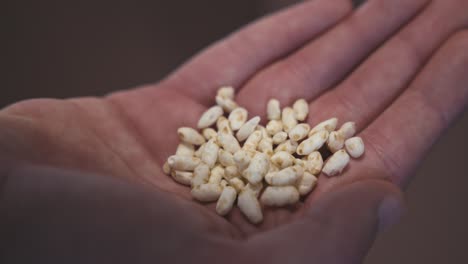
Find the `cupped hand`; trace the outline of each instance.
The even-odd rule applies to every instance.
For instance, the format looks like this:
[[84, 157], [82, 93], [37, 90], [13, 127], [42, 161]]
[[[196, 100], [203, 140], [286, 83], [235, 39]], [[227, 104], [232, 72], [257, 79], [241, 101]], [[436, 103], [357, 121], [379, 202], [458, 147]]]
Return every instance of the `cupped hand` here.
[[[361, 259], [377, 231], [395, 216], [401, 201], [398, 188], [404, 187], [413, 171], [435, 141], [465, 107], [468, 97], [468, 52], [468, 20], [466, 0], [411, 0], [371, 0], [353, 12], [350, 0], [318, 0], [305, 2], [258, 21], [214, 44], [159, 83], [128, 91], [117, 92], [104, 98], [80, 98], [64, 100], [38, 99], [18, 103], [3, 110], [0, 120], [0, 145], [4, 153], [27, 162], [112, 176], [148, 185], [178, 203], [190, 203], [186, 214], [202, 214], [206, 232], [225, 240], [242, 241], [247, 237], [250, 248], [262, 248], [258, 256], [296, 256], [313, 255], [328, 262]], [[355, 121], [360, 135], [366, 144], [366, 155], [352, 163], [342, 176], [333, 178], [320, 177], [316, 190], [302, 203], [295, 208], [265, 210], [264, 222], [257, 226], [249, 224], [236, 209], [226, 219], [215, 215], [212, 203], [202, 206], [191, 200], [188, 188], [179, 185], [162, 173], [161, 166], [167, 157], [174, 152], [178, 142], [176, 131], [181, 126], [195, 126], [202, 112], [214, 104], [216, 89], [223, 85], [233, 85], [237, 90], [237, 102], [254, 114], [264, 116], [266, 102], [270, 97], [278, 98], [284, 106], [299, 98], [306, 98], [310, 103], [310, 116], [308, 122], [312, 125], [331, 117], [337, 117], [342, 121]], [[297, 241], [282, 252], [279, 238]]]

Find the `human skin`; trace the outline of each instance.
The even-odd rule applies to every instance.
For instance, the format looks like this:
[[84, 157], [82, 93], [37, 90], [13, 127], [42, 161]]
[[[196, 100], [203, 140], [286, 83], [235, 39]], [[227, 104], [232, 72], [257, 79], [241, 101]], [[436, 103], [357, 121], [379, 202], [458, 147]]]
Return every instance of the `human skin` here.
[[[12, 263], [19, 260], [82, 262], [212, 262], [221, 260], [225, 262], [360, 263], [377, 234], [396, 221], [403, 207], [401, 190], [407, 185], [414, 170], [432, 145], [464, 109], [468, 99], [468, 14], [468, 0], [370, 0], [355, 11], [348, 0], [318, 0], [305, 2], [254, 23], [207, 48], [159, 83], [119, 92], [101, 98], [91, 97], [62, 100], [36, 99], [17, 103], [2, 110], [0, 114], [0, 152], [2, 156], [2, 190], [0, 230], [1, 256]], [[264, 223], [252, 226], [236, 208], [225, 218], [215, 215], [213, 204], [202, 205], [192, 200], [188, 188], [179, 185], [162, 173], [161, 165], [174, 151], [178, 142], [176, 130], [182, 126], [195, 127], [199, 117], [212, 104], [216, 89], [222, 85], [233, 85], [237, 91], [237, 102], [255, 115], [265, 116], [266, 101], [271, 97], [278, 98], [284, 106], [299, 98], [306, 98], [310, 103], [310, 125], [335, 115], [342, 121], [354, 120], [366, 146], [365, 156], [353, 162], [341, 177], [330, 178], [321, 176], [316, 190], [294, 208], [264, 209]]]

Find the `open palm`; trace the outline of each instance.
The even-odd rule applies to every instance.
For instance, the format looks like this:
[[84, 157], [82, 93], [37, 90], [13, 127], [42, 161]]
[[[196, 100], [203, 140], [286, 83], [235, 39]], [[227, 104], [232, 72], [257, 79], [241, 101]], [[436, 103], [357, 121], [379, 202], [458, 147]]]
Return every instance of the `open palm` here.
[[[303, 3], [261, 20], [217, 43], [200, 54], [160, 83], [113, 94], [103, 98], [80, 98], [64, 100], [39, 99], [20, 102], [3, 110], [0, 119], [0, 145], [15, 157], [35, 163], [114, 176], [149, 185], [166, 193], [180, 203], [192, 202], [188, 188], [179, 185], [162, 173], [161, 164], [174, 152], [178, 142], [176, 130], [182, 126], [195, 127], [200, 115], [213, 104], [217, 88], [223, 85], [233, 85], [237, 91], [236, 101], [254, 115], [264, 116], [266, 103], [269, 98], [278, 98], [284, 107], [298, 98], [306, 98], [310, 103], [310, 116], [308, 122], [313, 125], [325, 119], [336, 116], [341, 121], [355, 121], [359, 132], [366, 145], [366, 154], [362, 159], [353, 162], [341, 177], [329, 178], [320, 176], [317, 188], [298, 208], [266, 209], [263, 223], [257, 226], [249, 224], [236, 209], [225, 219], [214, 214], [214, 204], [202, 206], [193, 201], [193, 211], [202, 214], [215, 232], [234, 237], [244, 237], [260, 231], [265, 231], [302, 217], [306, 208], [313, 207], [315, 202], [329, 195], [331, 191], [359, 181], [369, 182], [368, 187], [392, 189], [406, 184], [412, 171], [438, 137], [464, 107], [467, 101], [468, 33], [460, 29], [468, 27], [467, 1], [429, 1], [425, 0], [401, 1], [374, 0], [353, 12], [350, 1], [317, 0]], [[451, 20], [441, 20], [449, 14]]]

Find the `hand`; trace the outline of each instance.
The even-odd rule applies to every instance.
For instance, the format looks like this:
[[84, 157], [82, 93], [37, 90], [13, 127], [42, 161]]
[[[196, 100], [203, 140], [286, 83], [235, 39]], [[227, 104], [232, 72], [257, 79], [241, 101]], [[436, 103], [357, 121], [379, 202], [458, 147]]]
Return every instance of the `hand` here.
[[[350, 2], [317, 0], [305, 3], [254, 24], [209, 48], [159, 84], [114, 94], [102, 99], [88, 98], [65, 100], [36, 100], [20, 103], [4, 110], [1, 122], [0, 142], [6, 152], [30, 162], [109, 175], [146, 183], [177, 201], [191, 201], [187, 188], [176, 184], [161, 172], [160, 165], [174, 150], [177, 143], [176, 129], [181, 126], [194, 126], [201, 113], [213, 103], [212, 99], [218, 86], [228, 84], [238, 88], [237, 101], [255, 114], [262, 114], [268, 97], [278, 97], [285, 106], [300, 96], [310, 100], [311, 125], [331, 116], [356, 121], [367, 148], [365, 158], [351, 165], [342, 177], [331, 178], [321, 177], [317, 189], [294, 211], [279, 209], [266, 211], [264, 223], [258, 227], [248, 224], [237, 210], [231, 213], [227, 221], [215, 215], [210, 204], [204, 212], [198, 204], [193, 206], [217, 234], [230, 238], [246, 237], [258, 231], [268, 231], [247, 240], [253, 248], [281, 245], [279, 240], [268, 239], [272, 236], [297, 239], [298, 248], [288, 248], [282, 254], [299, 257], [316, 253], [325, 262], [334, 259], [359, 260], [371, 242], [378, 222], [376, 211], [382, 201], [399, 201], [397, 186], [404, 186], [413, 170], [432, 144], [466, 104], [467, 96], [465, 70], [468, 58], [465, 51], [468, 37], [462, 30], [468, 23], [465, 13], [468, 1], [393, 1], [377, 0], [369, 2], [352, 14]], [[341, 201], [357, 201], [345, 207]], [[318, 244], [308, 251], [301, 247]], [[335, 247], [338, 252], [329, 252], [328, 247]], [[273, 230], [271, 229], [287, 222], [293, 222]], [[441, 95], [441, 86], [448, 90]]]

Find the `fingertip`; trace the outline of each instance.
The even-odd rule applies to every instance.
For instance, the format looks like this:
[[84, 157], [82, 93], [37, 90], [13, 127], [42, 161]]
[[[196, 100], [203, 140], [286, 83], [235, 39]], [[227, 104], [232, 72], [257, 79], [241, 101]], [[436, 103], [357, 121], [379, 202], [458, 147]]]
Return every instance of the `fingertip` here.
[[392, 196], [386, 196], [382, 201], [379, 206], [378, 211], [378, 224], [377, 231], [379, 234], [386, 231], [391, 227], [398, 223], [403, 215], [405, 211], [403, 200], [402, 200], [401, 196], [390, 195]]
[[356, 200], [359, 200], [365, 208], [366, 203], [370, 209], [372, 207], [376, 209], [377, 224], [377, 234], [383, 233], [399, 222], [406, 211], [405, 201], [403, 193], [399, 187], [393, 183], [384, 179], [368, 179], [352, 183], [342, 189], [344, 193], [348, 192], [347, 196], [351, 199], [352, 195], [360, 198]]

